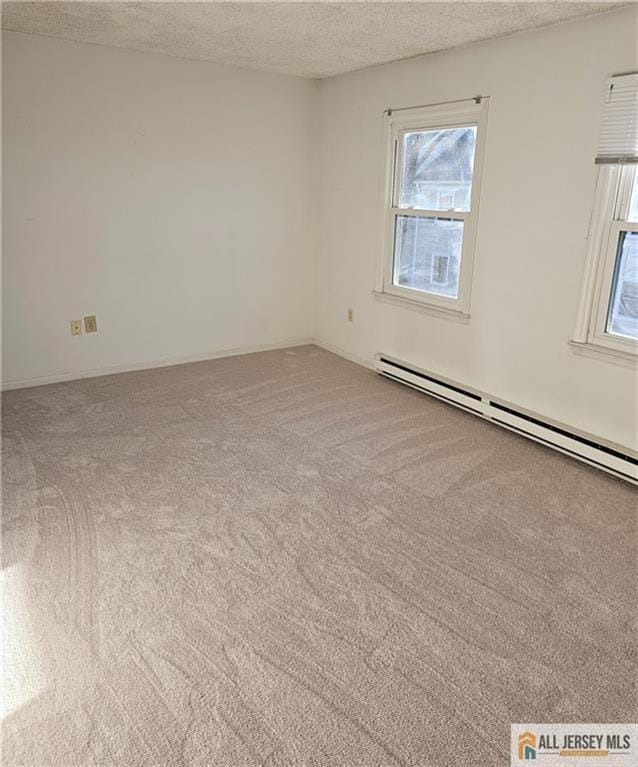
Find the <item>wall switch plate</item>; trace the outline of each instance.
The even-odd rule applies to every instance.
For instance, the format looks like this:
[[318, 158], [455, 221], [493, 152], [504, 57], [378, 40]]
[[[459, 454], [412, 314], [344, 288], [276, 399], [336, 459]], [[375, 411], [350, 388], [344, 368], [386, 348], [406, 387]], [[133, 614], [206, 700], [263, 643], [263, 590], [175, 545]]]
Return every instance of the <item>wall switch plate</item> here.
[[84, 327], [86, 333], [92, 333], [97, 332], [97, 323], [95, 315], [84, 316]]
[[82, 325], [81, 320], [70, 320], [71, 332], [71, 336], [78, 336], [82, 334]]
[[347, 313], [347, 319], [349, 322], [353, 322], [353, 310], [352, 308], [348, 308]]

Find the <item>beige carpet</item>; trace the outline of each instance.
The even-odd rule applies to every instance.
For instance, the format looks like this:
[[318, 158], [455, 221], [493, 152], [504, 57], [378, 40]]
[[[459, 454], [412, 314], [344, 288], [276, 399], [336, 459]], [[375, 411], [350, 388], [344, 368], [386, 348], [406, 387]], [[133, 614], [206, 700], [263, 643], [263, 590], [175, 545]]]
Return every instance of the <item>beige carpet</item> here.
[[3, 396], [5, 651], [3, 765], [87, 765], [344, 766], [485, 767], [508, 764], [511, 721], [635, 722], [636, 495], [627, 485], [311, 346], [10, 392]]

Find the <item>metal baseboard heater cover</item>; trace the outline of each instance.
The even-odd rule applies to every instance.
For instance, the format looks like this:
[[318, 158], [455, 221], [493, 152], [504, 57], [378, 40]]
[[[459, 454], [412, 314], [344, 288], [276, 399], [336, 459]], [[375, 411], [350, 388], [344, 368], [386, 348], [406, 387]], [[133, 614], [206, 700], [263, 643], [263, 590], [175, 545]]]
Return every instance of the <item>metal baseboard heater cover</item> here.
[[495, 399], [488, 395], [381, 353], [375, 354], [375, 370], [383, 376], [409, 386], [547, 446], [638, 486], [638, 456], [624, 448], [587, 434], [577, 432], [564, 425], [553, 422], [504, 402]]

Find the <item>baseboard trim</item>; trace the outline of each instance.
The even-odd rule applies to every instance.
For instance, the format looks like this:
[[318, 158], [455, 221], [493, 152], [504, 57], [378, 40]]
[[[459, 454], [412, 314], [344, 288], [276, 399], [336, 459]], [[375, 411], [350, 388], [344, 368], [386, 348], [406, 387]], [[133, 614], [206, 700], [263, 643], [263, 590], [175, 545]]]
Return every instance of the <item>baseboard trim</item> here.
[[71, 371], [50, 376], [11, 380], [2, 382], [0, 390], [7, 391], [97, 377], [173, 366], [260, 352], [316, 344], [312, 338], [303, 338], [247, 347], [238, 347], [212, 351], [204, 355], [187, 356], [178, 358], [166, 358], [140, 363], [128, 363], [100, 368], [78, 371]]
[[327, 351], [335, 354], [357, 364], [372, 370], [375, 369], [374, 359], [367, 360], [351, 353], [339, 347], [319, 339], [315, 338], [312, 342], [314, 345]]

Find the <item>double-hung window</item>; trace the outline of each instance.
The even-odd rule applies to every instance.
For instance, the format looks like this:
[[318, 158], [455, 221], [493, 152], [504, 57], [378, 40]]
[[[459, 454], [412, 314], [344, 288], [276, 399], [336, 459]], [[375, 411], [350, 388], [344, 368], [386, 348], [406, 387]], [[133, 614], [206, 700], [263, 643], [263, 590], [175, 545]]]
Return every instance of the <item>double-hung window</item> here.
[[584, 348], [631, 360], [638, 352], [638, 74], [613, 77], [607, 82], [602, 131], [596, 162], [598, 167], [596, 192], [589, 236], [588, 252], [574, 343]]
[[376, 293], [378, 297], [404, 301], [440, 314], [468, 316], [473, 261], [476, 236], [479, 193], [488, 98], [477, 98], [471, 100], [421, 108], [387, 111], [387, 165], [382, 244]]

